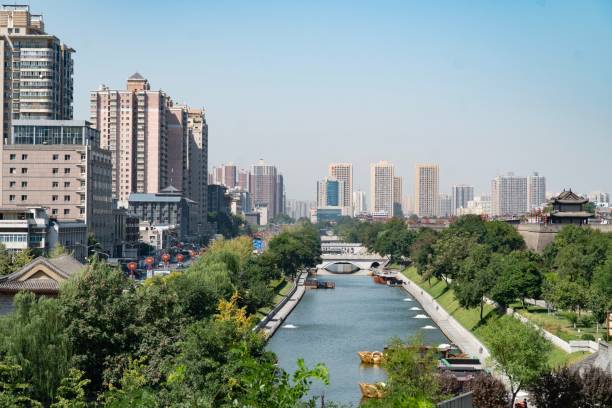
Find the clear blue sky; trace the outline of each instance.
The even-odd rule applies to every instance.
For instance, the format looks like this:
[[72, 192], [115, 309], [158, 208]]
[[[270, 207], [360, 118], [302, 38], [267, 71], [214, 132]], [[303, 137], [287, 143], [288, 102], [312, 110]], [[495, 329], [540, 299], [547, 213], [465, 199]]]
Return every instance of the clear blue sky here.
[[136, 70], [178, 101], [207, 108], [210, 136], [210, 165], [231, 161], [246, 167], [261, 157], [277, 165], [285, 175], [288, 198], [313, 199], [316, 179], [325, 175], [329, 161], [354, 162], [356, 188], [369, 190], [369, 162], [385, 159], [394, 163], [398, 174], [405, 178], [404, 193], [412, 192], [415, 162], [434, 162], [440, 164], [442, 193], [455, 183], [471, 183], [480, 191], [488, 191], [491, 177], [510, 171], [523, 175], [535, 170], [548, 177], [548, 191], [570, 187], [581, 192], [612, 189], [612, 1], [559, 1], [533, 0], [493, 1], [275, 1], [34, 1], [30, 2], [33, 12], [44, 14], [47, 30], [75, 48], [75, 118], [88, 118], [89, 92], [103, 82], [112, 87], [123, 87], [125, 79]]

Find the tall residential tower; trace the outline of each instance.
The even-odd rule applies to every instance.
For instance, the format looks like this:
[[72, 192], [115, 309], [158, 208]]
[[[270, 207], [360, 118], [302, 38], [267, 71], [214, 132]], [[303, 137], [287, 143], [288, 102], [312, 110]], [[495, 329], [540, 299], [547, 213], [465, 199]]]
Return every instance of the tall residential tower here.
[[370, 211], [374, 214], [384, 215], [390, 217], [394, 215], [394, 165], [386, 161], [379, 161], [381, 162], [371, 164], [370, 167], [371, 196], [370, 205]]
[[415, 168], [415, 213], [420, 217], [430, 217], [437, 216], [439, 212], [439, 167], [435, 164], [417, 164]]
[[329, 165], [328, 171], [328, 175], [343, 183], [343, 200], [340, 204], [343, 209], [343, 215], [352, 215], [352, 204], [353, 182], [353, 167], [351, 163], [333, 163]]

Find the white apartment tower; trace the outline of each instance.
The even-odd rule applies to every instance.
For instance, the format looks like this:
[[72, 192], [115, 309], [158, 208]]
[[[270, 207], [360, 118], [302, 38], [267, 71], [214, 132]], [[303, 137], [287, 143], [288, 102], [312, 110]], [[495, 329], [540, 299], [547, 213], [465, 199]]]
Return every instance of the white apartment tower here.
[[343, 207], [343, 213], [350, 216], [353, 212], [352, 209], [353, 179], [353, 165], [350, 163], [330, 163], [328, 170], [328, 175], [343, 183], [343, 202], [339, 205]]
[[515, 216], [522, 215], [528, 212], [528, 188], [527, 177], [521, 176], [516, 176], [510, 173], [508, 175], [498, 176], [491, 181], [491, 211], [493, 216]]
[[394, 198], [394, 165], [386, 161], [381, 161], [377, 163], [372, 163], [370, 166], [371, 178], [371, 190], [370, 211], [373, 213], [385, 214], [388, 216], [393, 216]]
[[415, 213], [420, 217], [432, 217], [438, 215], [439, 205], [439, 166], [435, 164], [417, 164], [415, 174]]
[[546, 180], [544, 176], [540, 176], [536, 171], [534, 174], [527, 177], [528, 189], [527, 193], [527, 197], [528, 205], [527, 210], [530, 211], [543, 205], [547, 203], [546, 196]]
[[353, 204], [354, 216], [360, 215], [359, 214], [367, 211], [366, 197], [366, 193], [363, 191], [356, 191], [354, 192], [353, 193]]
[[458, 208], [467, 208], [467, 202], [474, 200], [474, 187], [469, 185], [461, 184], [457, 185], [452, 185], [452, 214], [455, 215], [458, 213]]

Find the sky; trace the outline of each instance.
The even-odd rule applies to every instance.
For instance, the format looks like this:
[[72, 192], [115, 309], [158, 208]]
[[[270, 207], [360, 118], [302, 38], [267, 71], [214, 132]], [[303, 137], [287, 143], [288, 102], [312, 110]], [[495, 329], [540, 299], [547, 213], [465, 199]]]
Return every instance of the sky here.
[[474, 184], [477, 193], [488, 193], [491, 178], [509, 172], [525, 176], [535, 171], [547, 177], [547, 190], [612, 191], [612, 0], [550, 1], [545, 0], [481, 1], [183, 1], [106, 1], [31, 0], [31, 10], [44, 16], [47, 31], [75, 49], [75, 119], [89, 118], [89, 92], [104, 84], [116, 89], [124, 88], [127, 77], [137, 71], [148, 79], [153, 89], [164, 89], [175, 101], [206, 108], [209, 127], [209, 167], [230, 161], [247, 168], [261, 158], [276, 165], [284, 175], [288, 198], [313, 200], [316, 196], [316, 180], [325, 176], [329, 162], [351, 162], [354, 166], [354, 188], [369, 191], [369, 164], [383, 159], [394, 163], [396, 174], [404, 178], [404, 195], [412, 194], [415, 163], [439, 163], [441, 193], [448, 193], [452, 184]]

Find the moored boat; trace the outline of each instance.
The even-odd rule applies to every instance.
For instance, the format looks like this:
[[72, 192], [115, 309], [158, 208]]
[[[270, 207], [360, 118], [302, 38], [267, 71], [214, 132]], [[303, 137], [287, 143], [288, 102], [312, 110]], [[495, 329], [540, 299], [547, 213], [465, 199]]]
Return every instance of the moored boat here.
[[371, 351], [362, 351], [357, 353], [359, 356], [362, 364], [381, 364], [384, 358], [384, 353], [377, 351], [369, 352]]
[[359, 383], [360, 390], [363, 398], [368, 398], [379, 399], [384, 397], [386, 389], [386, 384], [382, 382], [373, 384], [365, 383]]

